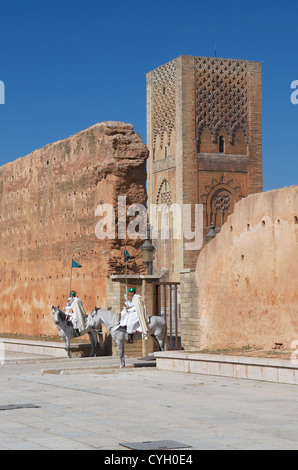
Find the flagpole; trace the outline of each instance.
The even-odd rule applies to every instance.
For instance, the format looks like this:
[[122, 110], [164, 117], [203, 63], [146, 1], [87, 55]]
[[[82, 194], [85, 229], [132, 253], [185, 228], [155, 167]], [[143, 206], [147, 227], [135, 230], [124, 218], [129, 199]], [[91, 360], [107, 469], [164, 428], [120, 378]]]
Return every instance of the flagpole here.
[[73, 255], [72, 257], [71, 266], [70, 283], [70, 292], [72, 289], [72, 282], [73, 268], [82, 268], [83, 266], [79, 264], [79, 263], [75, 261]]
[[72, 276], [73, 264], [73, 260], [72, 260], [71, 264], [71, 268], [70, 283], [70, 290], [71, 292], [72, 282]]
[[125, 263], [125, 271], [126, 287], [126, 297], [128, 293], [127, 278], [127, 262], [128, 262], [126, 243], [125, 244], [125, 257], [124, 255]]

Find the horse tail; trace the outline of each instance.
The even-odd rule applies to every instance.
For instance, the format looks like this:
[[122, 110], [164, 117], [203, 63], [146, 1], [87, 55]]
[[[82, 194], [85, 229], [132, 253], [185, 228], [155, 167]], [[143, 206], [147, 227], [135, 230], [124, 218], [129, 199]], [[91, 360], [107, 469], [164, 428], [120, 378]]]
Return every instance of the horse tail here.
[[164, 338], [163, 343], [164, 347], [164, 351], [167, 351], [168, 349], [168, 345], [167, 330], [167, 324], [165, 324]]

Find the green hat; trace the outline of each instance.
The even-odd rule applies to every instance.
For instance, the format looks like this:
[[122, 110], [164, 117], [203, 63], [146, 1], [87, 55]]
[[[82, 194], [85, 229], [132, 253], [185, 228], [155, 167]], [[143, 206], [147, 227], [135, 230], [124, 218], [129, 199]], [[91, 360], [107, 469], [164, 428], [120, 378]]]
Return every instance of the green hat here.
[[77, 296], [77, 292], [75, 291], [70, 291], [70, 294], [68, 295], [71, 295], [75, 297]]
[[136, 292], [136, 288], [134, 286], [133, 288], [129, 288], [128, 291], [129, 292], [134, 292], [135, 293]]

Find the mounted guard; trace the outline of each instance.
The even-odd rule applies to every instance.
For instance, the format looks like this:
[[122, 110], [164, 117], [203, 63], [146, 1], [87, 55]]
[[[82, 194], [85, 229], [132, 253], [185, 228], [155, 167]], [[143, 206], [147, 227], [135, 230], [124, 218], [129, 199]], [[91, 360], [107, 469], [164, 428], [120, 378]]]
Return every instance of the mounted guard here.
[[72, 290], [71, 290], [69, 294], [68, 303], [67, 301], [67, 306], [63, 309], [67, 316], [68, 321], [72, 323], [76, 336], [78, 337], [84, 334], [84, 331], [88, 328], [89, 318], [84, 309], [82, 301], [77, 297], [77, 292]]
[[[148, 330], [149, 318], [147, 314], [146, 307], [143, 299], [140, 295], [136, 294], [136, 286], [127, 290], [128, 294], [124, 294], [125, 302], [126, 306], [121, 313], [120, 327], [124, 327], [126, 326], [129, 337], [129, 342], [132, 343], [133, 341], [133, 334], [137, 332], [143, 333], [142, 334], [143, 339], [148, 339]], [[133, 298], [129, 299], [128, 300], [128, 295]]]

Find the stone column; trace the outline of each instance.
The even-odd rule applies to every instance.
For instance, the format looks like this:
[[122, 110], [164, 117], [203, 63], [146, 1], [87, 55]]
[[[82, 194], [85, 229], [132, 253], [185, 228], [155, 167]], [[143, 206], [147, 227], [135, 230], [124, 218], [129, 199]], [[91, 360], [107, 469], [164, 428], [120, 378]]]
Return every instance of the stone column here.
[[180, 271], [180, 286], [181, 318], [181, 343], [185, 351], [198, 351], [200, 348], [200, 336], [199, 313], [199, 291], [195, 275], [195, 269], [186, 269]]

